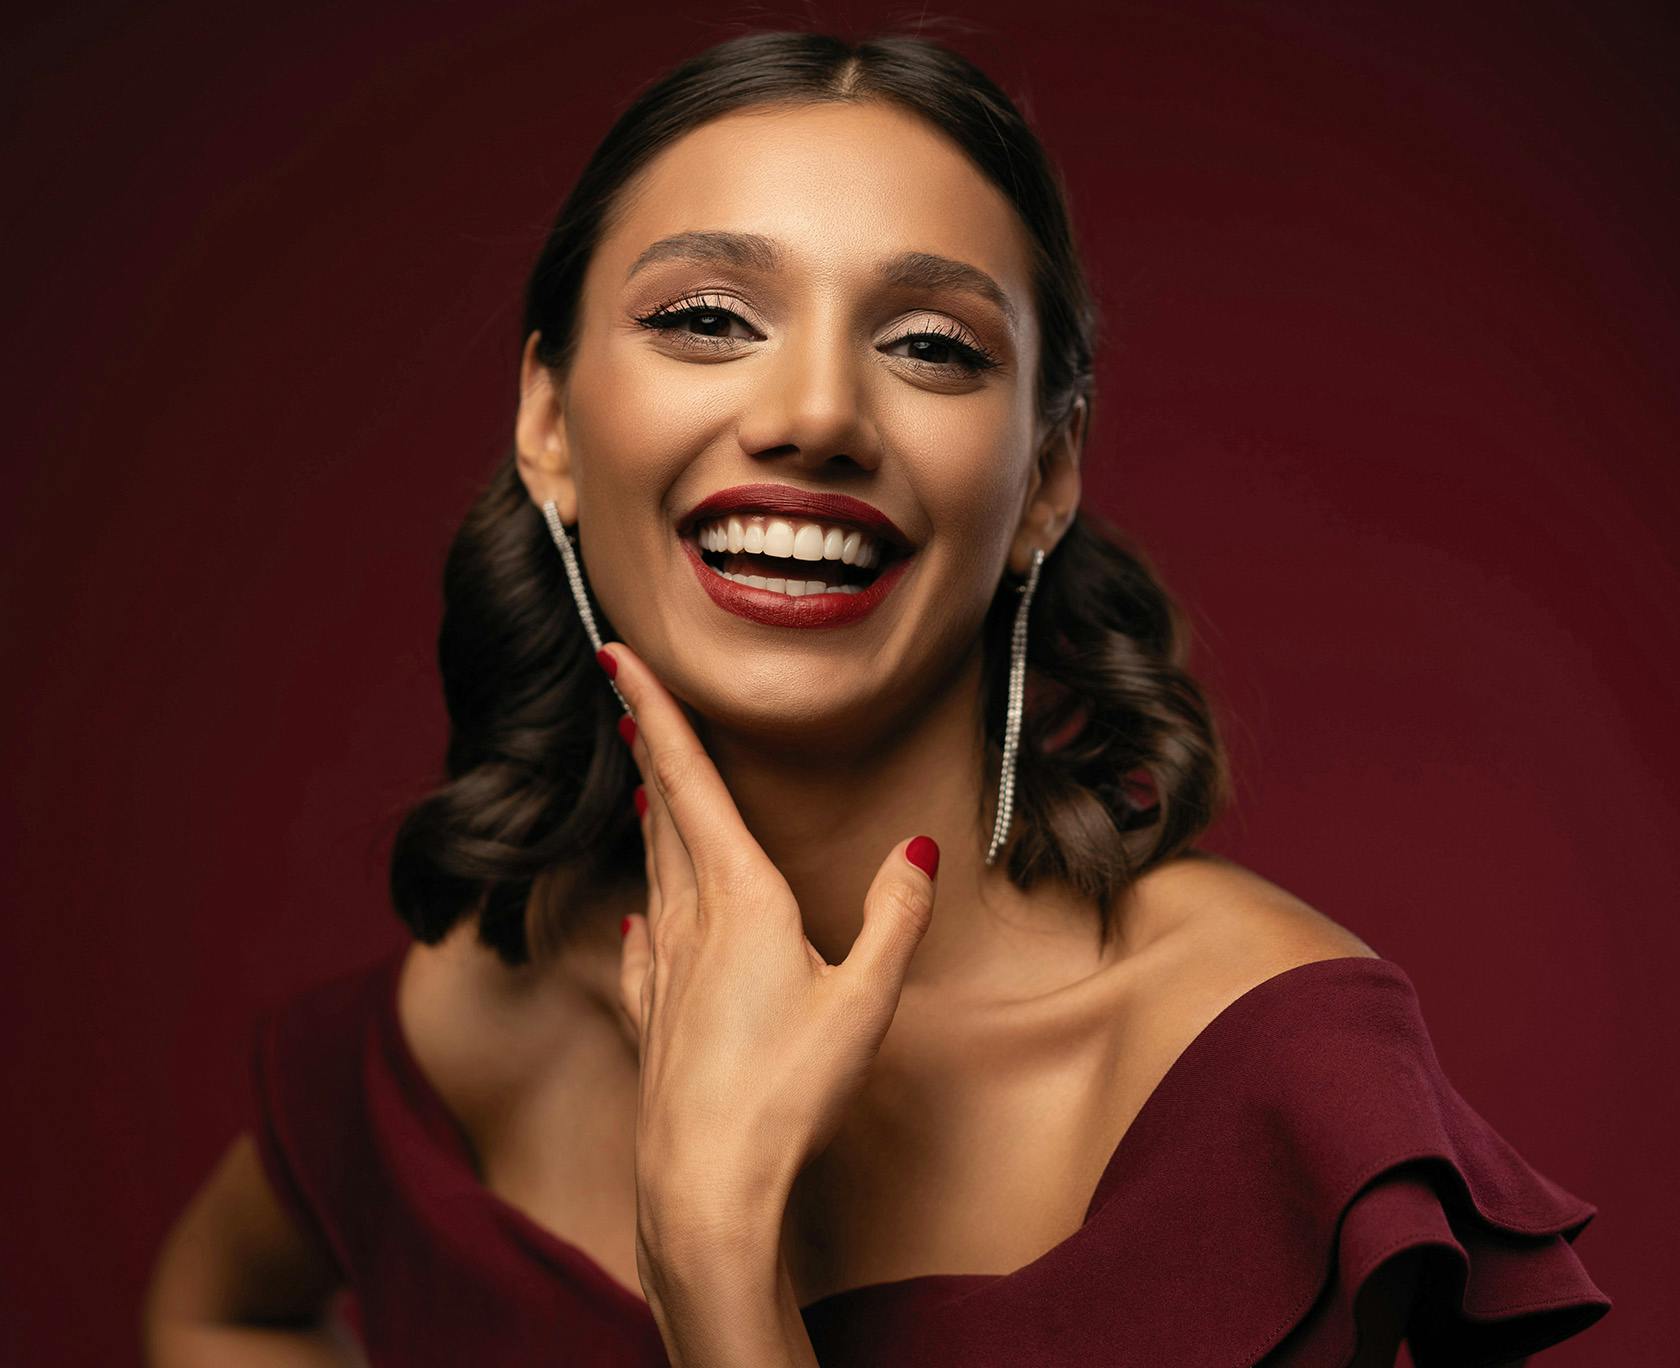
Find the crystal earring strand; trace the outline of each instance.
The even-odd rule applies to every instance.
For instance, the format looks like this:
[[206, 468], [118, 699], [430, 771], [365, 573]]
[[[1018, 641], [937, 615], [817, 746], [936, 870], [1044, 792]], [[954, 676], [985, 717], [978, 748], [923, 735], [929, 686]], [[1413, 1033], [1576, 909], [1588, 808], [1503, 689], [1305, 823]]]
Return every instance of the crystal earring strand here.
[[990, 868], [1003, 845], [1012, 821], [1015, 769], [1024, 705], [1028, 614], [1044, 558], [1043, 548], [1034, 550], [1033, 563], [1025, 583], [1017, 590], [1022, 595], [1013, 626], [1011, 646], [1011, 661], [1004, 744], [994, 829], [985, 862]]
[[[580, 565], [570, 539], [560, 520], [555, 501], [550, 499], [541, 506], [552, 538], [561, 554], [570, 586], [587, 634], [594, 651], [599, 652], [603, 645], [588, 599]], [[627, 714], [631, 711], [615, 684], [608, 680], [609, 684]]]

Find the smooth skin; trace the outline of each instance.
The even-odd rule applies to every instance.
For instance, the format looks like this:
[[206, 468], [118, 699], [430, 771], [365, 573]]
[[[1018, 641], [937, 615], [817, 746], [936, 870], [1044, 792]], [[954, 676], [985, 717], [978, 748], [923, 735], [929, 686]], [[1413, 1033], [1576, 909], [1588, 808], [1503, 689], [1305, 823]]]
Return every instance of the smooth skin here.
[[[648, 1299], [676, 1364], [814, 1362], [796, 1309], [832, 1292], [927, 1273], [1010, 1273], [1074, 1234], [1106, 1161], [1148, 1095], [1195, 1034], [1248, 988], [1298, 963], [1375, 952], [1356, 936], [1255, 872], [1197, 851], [1150, 871], [1120, 903], [1118, 935], [1099, 948], [1097, 909], [1050, 885], [1023, 894], [983, 858], [979, 627], [1001, 580], [1053, 549], [1078, 507], [1086, 412], [1043, 432], [1032, 407], [1038, 348], [1026, 235], [1008, 203], [939, 132], [891, 106], [843, 104], [737, 112], [689, 132], [645, 168], [587, 268], [575, 355], [561, 375], [524, 349], [516, 427], [520, 472], [534, 504], [551, 499], [578, 531], [590, 587], [620, 634], [611, 650], [644, 728], [636, 752], [649, 802], [649, 888], [564, 907], [539, 883], [528, 918], [569, 928], [555, 953], [516, 971], [461, 926], [440, 945], [411, 947], [399, 985], [398, 1016], [415, 1057], [471, 1140], [481, 1181]], [[875, 614], [841, 629], [774, 629], [726, 614], [702, 591], [674, 533], [679, 516], [713, 490], [761, 479], [855, 495], [885, 510], [918, 546], [907, 574]], [[154, 1364], [194, 1364], [191, 1333], [246, 1321], [260, 1293], [303, 1327], [285, 1358], [272, 1334], [217, 1363], [355, 1362], [327, 1344], [330, 1264], [283, 1215], [242, 1136], [179, 1222], [159, 1259], [145, 1322]], [[910, 250], [963, 261], [995, 280], [1007, 306], [955, 287], [887, 286], [877, 264]], [[654, 242], [692, 231], [758, 235], [780, 251], [774, 262], [637, 261]], [[998, 364], [976, 373], [955, 352], [910, 343], [932, 331], [980, 345]], [[918, 833], [939, 844], [938, 879], [928, 883], [901, 855]], [[638, 322], [661, 308], [699, 304], [712, 313], [663, 331]], [[1403, 1324], [1362, 1345], [1360, 1364], [1392, 1364]], [[1379, 1274], [1404, 1293], [1416, 1279], [1416, 1260], [1395, 1259]], [[682, 914], [663, 914], [664, 871], [674, 869]], [[649, 771], [648, 736], [683, 761]]]
[[644, 782], [642, 819], [648, 892], [647, 913], [625, 920], [621, 999], [636, 1035], [641, 1085], [636, 1130], [639, 1273], [674, 1365], [746, 1363], [817, 1365], [779, 1243], [790, 1191], [799, 1170], [826, 1147], [869, 1071], [896, 1009], [906, 971], [932, 915], [935, 869], [911, 863], [909, 839], [893, 849], [864, 896], [864, 926], [843, 963], [830, 965], [807, 939], [792, 890], [743, 824], [724, 783], [674, 700], [630, 649], [617, 643], [599, 654], [639, 724], [628, 734]]

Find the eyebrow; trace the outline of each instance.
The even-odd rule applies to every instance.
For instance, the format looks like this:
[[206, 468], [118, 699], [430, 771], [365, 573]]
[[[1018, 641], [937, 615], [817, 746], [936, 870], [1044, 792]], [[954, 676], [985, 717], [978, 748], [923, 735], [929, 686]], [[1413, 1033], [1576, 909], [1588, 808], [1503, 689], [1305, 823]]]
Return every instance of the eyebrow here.
[[[659, 261], [676, 260], [721, 264], [762, 271], [774, 271], [783, 263], [783, 254], [776, 240], [760, 234], [716, 230], [696, 230], [677, 233], [655, 241], [638, 256], [626, 274], [626, 282], [644, 268]], [[1013, 328], [1018, 321], [1015, 305], [993, 277], [971, 264], [929, 252], [908, 251], [882, 261], [877, 269], [882, 280], [889, 285], [932, 290], [950, 289], [975, 294], [1000, 309]]]

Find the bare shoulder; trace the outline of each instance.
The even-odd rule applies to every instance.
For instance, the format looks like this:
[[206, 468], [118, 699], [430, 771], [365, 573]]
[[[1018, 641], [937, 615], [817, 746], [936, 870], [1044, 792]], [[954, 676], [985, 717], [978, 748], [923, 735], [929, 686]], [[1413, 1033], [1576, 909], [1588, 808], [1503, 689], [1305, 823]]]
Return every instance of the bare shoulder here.
[[407, 952], [397, 986], [397, 1015], [409, 1049], [436, 1090], [469, 1130], [514, 1108], [581, 1055], [613, 1048], [613, 1025], [595, 1002], [592, 987], [563, 968], [509, 967], [477, 940], [471, 922], [464, 922], [434, 947], [415, 943]]
[[1149, 928], [1147, 941], [1138, 956], [1134, 984], [1144, 989], [1137, 995], [1174, 1036], [1187, 1038], [1248, 990], [1283, 971], [1309, 963], [1341, 957], [1381, 958], [1378, 951], [1330, 916], [1284, 888], [1236, 862], [1205, 852], [1194, 852], [1148, 873], [1137, 885], [1134, 905], [1140, 924]]
[[1216, 952], [1263, 969], [1271, 964], [1281, 969], [1299, 963], [1344, 956], [1381, 957], [1375, 949], [1330, 916], [1274, 882], [1236, 862], [1208, 852], [1196, 851], [1145, 877], [1141, 885], [1163, 875], [1153, 888], [1139, 888], [1151, 904], [1150, 919], [1160, 937], [1171, 937], [1191, 951]]
[[429, 1080], [463, 1122], [493, 1111], [529, 1075], [535, 1023], [529, 1010], [521, 1010], [508, 986], [513, 976], [500, 974], [490, 955], [474, 942], [472, 927], [465, 922], [437, 945], [413, 944], [407, 952], [397, 985], [397, 1016], [408, 1047]]
[[1100, 1119], [1086, 1133], [1076, 1190], [1088, 1193], [1120, 1140], [1184, 1052], [1234, 1002], [1265, 981], [1300, 965], [1344, 957], [1382, 958], [1355, 933], [1282, 886], [1227, 858], [1193, 850], [1147, 872], [1130, 887], [1118, 910], [1120, 930], [1110, 959], [1099, 972], [1080, 982], [1071, 998], [1079, 1025], [1096, 1042], [1093, 1114]]

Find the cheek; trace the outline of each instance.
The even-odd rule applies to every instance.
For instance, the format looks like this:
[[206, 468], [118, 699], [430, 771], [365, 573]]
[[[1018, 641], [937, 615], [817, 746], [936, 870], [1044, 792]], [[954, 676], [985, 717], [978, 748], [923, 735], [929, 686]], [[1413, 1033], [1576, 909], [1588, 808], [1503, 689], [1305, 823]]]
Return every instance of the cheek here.
[[979, 559], [1001, 561], [1013, 535], [1017, 519], [1021, 482], [1012, 468], [1016, 453], [1000, 449], [969, 467], [953, 480], [944, 520], [959, 531], [964, 542]]
[[1015, 530], [1026, 479], [1025, 437], [1017, 432], [1014, 417], [1006, 404], [980, 402], [977, 395], [973, 404], [946, 404], [933, 423], [900, 444], [908, 479], [943, 552], [944, 573], [974, 578], [982, 596], [990, 595]]
[[616, 338], [606, 344], [580, 350], [575, 367], [566, 424], [575, 475], [591, 587], [616, 626], [646, 642], [649, 633], [647, 584], [673, 572], [689, 573], [674, 532], [673, 487], [701, 451], [714, 441], [719, 403], [687, 374], [705, 368], [676, 366], [630, 338]]
[[651, 526], [666, 491], [679, 474], [700, 433], [696, 407], [680, 402], [660, 376], [656, 361], [622, 343], [581, 352], [569, 393], [567, 431], [579, 493], [580, 516], [624, 531]]
[[987, 447], [948, 453], [944, 463], [918, 467], [916, 479], [934, 536], [925, 554], [930, 555], [922, 588], [928, 608], [923, 620], [924, 641], [933, 656], [955, 658], [971, 647], [998, 592], [1015, 528], [1021, 485], [1013, 467], [1021, 461], [1019, 450]]

